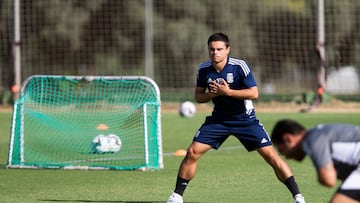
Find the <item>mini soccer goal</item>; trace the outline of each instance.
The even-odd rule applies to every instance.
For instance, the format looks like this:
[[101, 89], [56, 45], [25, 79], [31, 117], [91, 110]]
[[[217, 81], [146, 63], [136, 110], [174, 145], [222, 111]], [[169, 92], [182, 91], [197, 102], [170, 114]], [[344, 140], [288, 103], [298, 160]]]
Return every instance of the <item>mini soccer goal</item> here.
[[148, 77], [140, 76], [61, 76], [35, 75], [26, 79], [22, 85], [19, 98], [14, 104], [7, 167], [12, 168], [53, 168], [76, 169], [105, 169], [128, 170], [150, 170], [163, 168], [160, 110], [160, 93], [157, 84]]

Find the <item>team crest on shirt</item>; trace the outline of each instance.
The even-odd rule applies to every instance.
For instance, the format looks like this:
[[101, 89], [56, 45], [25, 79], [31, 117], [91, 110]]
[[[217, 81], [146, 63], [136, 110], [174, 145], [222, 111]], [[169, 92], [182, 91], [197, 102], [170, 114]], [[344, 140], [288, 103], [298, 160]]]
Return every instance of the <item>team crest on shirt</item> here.
[[233, 83], [234, 82], [234, 78], [233, 73], [227, 73], [226, 77], [227, 83]]

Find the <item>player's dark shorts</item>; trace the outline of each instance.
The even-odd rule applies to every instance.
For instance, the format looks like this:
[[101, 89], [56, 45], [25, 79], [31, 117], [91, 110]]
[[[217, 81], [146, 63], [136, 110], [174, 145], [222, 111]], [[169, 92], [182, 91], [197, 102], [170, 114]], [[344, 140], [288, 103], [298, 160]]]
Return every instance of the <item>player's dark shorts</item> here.
[[256, 117], [255, 112], [253, 111], [249, 114], [244, 114], [233, 116], [213, 116], [215, 115], [208, 116], [196, 134], [193, 140], [202, 143], [207, 144], [211, 146], [215, 149], [218, 149], [230, 135], [235, 136], [244, 146], [248, 151], [252, 151], [258, 148], [266, 146], [272, 145], [270, 138], [265, 130], [263, 126]]
[[360, 201], [360, 164], [343, 182], [337, 192], [338, 193], [344, 194], [346, 196], [358, 201]]

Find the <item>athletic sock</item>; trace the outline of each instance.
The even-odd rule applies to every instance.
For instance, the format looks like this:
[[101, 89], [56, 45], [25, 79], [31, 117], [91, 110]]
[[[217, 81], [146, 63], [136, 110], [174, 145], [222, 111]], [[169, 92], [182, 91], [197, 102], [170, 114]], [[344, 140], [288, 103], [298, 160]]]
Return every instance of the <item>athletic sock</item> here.
[[284, 181], [284, 183], [292, 194], [294, 198], [296, 196], [294, 195], [300, 194], [300, 191], [296, 182], [294, 176], [292, 176], [290, 177]]
[[189, 180], [184, 179], [179, 176], [178, 175], [176, 183], [176, 187], [174, 191], [174, 192], [179, 194], [179, 195], [183, 196], [183, 194], [189, 182]]

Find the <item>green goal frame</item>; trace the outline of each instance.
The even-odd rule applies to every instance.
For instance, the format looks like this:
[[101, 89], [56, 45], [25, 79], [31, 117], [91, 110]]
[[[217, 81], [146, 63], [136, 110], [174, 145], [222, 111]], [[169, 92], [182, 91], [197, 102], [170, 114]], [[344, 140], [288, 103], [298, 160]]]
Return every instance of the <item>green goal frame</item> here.
[[[12, 117], [7, 168], [41, 168], [86, 169], [142, 170], [152, 170], [164, 168], [163, 159], [161, 127], [161, 108], [160, 91], [156, 83], [148, 77], [144, 76], [74, 76], [52, 75], [33, 75], [26, 79], [22, 84], [19, 97], [14, 103]], [[121, 140], [121, 147], [119, 151], [108, 153], [92, 153], [91, 148], [93, 138], [101, 134], [117, 134]], [[96, 128], [101, 125], [107, 128]]]

